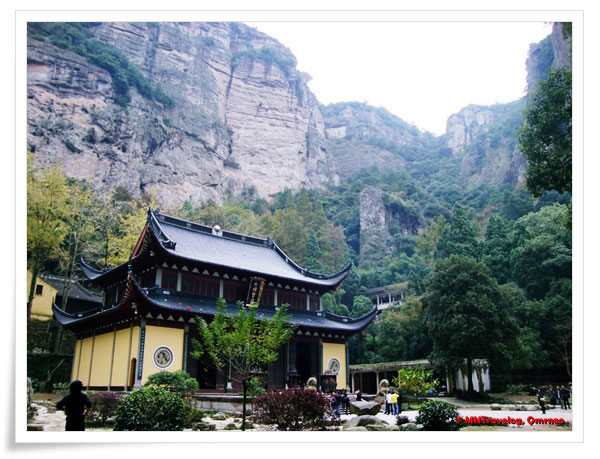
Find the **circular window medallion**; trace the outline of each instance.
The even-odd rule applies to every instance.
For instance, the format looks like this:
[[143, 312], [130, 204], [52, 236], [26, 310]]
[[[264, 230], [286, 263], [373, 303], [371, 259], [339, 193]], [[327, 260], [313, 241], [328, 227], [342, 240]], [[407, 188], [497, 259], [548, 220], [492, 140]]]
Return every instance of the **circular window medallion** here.
[[328, 363], [328, 373], [338, 374], [340, 370], [341, 366], [340, 361], [336, 358], [331, 358]]
[[160, 346], [154, 351], [153, 358], [153, 362], [156, 367], [161, 369], [165, 369], [171, 366], [173, 362], [173, 353], [171, 349], [165, 346]]

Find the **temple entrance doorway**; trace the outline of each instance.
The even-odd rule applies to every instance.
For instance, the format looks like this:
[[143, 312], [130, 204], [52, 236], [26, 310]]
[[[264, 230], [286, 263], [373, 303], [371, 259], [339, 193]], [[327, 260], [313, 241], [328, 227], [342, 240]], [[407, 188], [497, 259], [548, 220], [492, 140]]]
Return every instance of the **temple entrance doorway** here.
[[308, 379], [313, 376], [318, 379], [319, 375], [318, 366], [318, 343], [304, 342], [297, 342], [297, 370], [299, 374], [299, 381], [300, 385], [305, 386]]

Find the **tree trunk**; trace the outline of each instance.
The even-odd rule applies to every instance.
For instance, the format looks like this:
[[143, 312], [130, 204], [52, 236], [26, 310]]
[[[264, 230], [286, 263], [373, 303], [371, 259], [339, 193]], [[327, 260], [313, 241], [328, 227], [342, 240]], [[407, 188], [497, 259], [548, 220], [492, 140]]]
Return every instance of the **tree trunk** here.
[[467, 357], [467, 368], [468, 388], [468, 393], [472, 394], [474, 390], [473, 387], [472, 373], [473, 373], [472, 359], [469, 357]]
[[247, 393], [248, 385], [248, 381], [247, 377], [242, 379], [243, 399], [243, 406], [242, 419], [242, 423], [241, 430], [245, 432], [246, 414]]
[[29, 321], [31, 317], [32, 304], [34, 296], [38, 273], [39, 273], [39, 269], [36, 265], [32, 269], [32, 278], [31, 280], [29, 293], [27, 305], [27, 320]]
[[[74, 234], [74, 249], [72, 255], [70, 253], [70, 259], [68, 262], [67, 269], [65, 275], [65, 279], [63, 285], [62, 299], [61, 306], [61, 310], [66, 311], [66, 307], [68, 300], [68, 296], [71, 286], [71, 282], [73, 278], [76, 258], [78, 253], [79, 245], [79, 239], [78, 234]], [[59, 327], [56, 338], [54, 348], [54, 353], [59, 353], [60, 345], [62, 338], [63, 331], [62, 327]]]

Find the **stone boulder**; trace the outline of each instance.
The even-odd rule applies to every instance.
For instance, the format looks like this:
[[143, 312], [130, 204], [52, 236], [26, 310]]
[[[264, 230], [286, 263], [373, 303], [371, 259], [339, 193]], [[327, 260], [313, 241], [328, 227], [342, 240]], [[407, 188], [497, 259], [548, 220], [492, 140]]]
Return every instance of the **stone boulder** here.
[[375, 416], [365, 415], [363, 416], [358, 416], [347, 421], [343, 425], [343, 430], [347, 430], [353, 427], [362, 427], [370, 425], [377, 425], [384, 426], [390, 424]]
[[193, 425], [192, 430], [197, 431], [215, 431], [216, 429], [216, 425], [201, 421]]
[[368, 431], [396, 431], [400, 430], [399, 426], [393, 425], [369, 425], [365, 426]]
[[213, 420], [226, 420], [227, 416], [225, 413], [219, 412], [215, 414], [212, 417]]
[[381, 410], [381, 406], [378, 402], [355, 401], [350, 401], [350, 410], [351, 414], [355, 414], [359, 416], [370, 415], [374, 415], [378, 414]]
[[367, 428], [363, 426], [358, 426], [354, 427], [344, 428], [345, 431], [367, 431]]
[[399, 429], [397, 430], [404, 431], [416, 431], [420, 430], [418, 425], [414, 423], [408, 423], [398, 426]]
[[496, 403], [494, 403], [490, 405], [491, 410], [501, 410], [501, 405]]

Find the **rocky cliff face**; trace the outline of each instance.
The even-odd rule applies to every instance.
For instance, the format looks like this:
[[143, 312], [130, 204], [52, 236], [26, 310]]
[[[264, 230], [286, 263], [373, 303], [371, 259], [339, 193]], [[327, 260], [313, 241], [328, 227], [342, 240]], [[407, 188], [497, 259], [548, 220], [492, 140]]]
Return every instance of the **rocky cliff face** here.
[[[228, 193], [254, 192], [262, 198], [288, 188], [320, 188], [372, 165], [383, 169], [405, 169], [409, 166], [450, 156], [460, 163], [460, 176], [469, 187], [485, 184], [520, 184], [526, 165], [514, 142], [524, 102], [487, 107], [470, 105], [448, 119], [446, 135], [437, 138], [421, 131], [382, 109], [355, 102], [320, 106], [306, 85], [310, 77], [296, 70], [296, 59], [286, 47], [270, 37], [239, 23], [104, 23], [91, 27], [94, 38], [121, 52], [152, 85], [160, 85], [175, 101], [173, 108], [142, 96], [134, 89], [130, 90], [131, 101], [124, 106], [117, 104], [112, 75], [80, 55], [54, 46], [34, 35], [28, 36], [28, 145], [40, 163], [59, 160], [69, 176], [88, 179], [103, 192], [121, 184], [134, 194], [153, 191], [161, 203], [201, 202], [210, 199], [219, 201]], [[570, 66], [570, 28], [557, 23], [550, 37], [531, 47], [527, 64], [530, 90], [554, 66]]]
[[472, 187], [484, 184], [496, 185], [505, 183], [515, 185], [523, 182], [526, 164], [517, 146], [516, 135], [522, 121], [522, 111], [524, 107], [524, 99], [513, 103], [493, 106], [479, 106], [471, 105], [448, 118], [445, 145], [451, 150], [454, 157], [460, 161], [460, 175], [468, 186]]
[[173, 108], [147, 100], [131, 89], [131, 101], [125, 109], [116, 104], [111, 75], [77, 54], [28, 37], [28, 144], [39, 162], [61, 160], [69, 176], [89, 179], [102, 191], [120, 184], [136, 194], [153, 190], [160, 202], [220, 200], [227, 192], [235, 194], [252, 189], [262, 198], [286, 188], [317, 187], [338, 179], [325, 152], [324, 123], [315, 98], [306, 85], [309, 76], [296, 71], [294, 56], [279, 42], [240, 23], [105, 23], [93, 28], [95, 37], [119, 50], [152, 84], [159, 85], [176, 100]]
[[393, 252], [395, 235], [404, 236], [416, 236], [423, 231], [425, 224], [424, 219], [419, 209], [409, 205], [399, 196], [385, 192], [373, 187], [366, 187], [360, 194], [360, 267], [364, 268], [370, 264], [375, 264], [383, 257]]
[[327, 153], [341, 178], [346, 178], [361, 169], [375, 166], [380, 169], [404, 169], [408, 161], [414, 160], [418, 156], [417, 152], [421, 147], [431, 147], [435, 142], [434, 138], [430, 133], [425, 133], [403, 121], [382, 108], [376, 108], [363, 103], [345, 103], [333, 104], [323, 108]]

